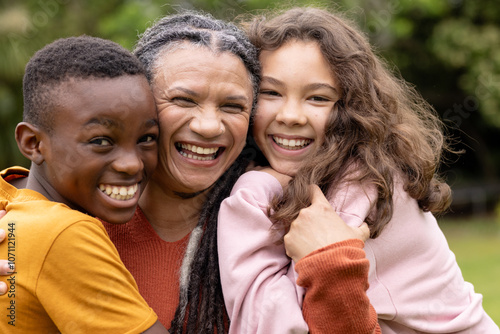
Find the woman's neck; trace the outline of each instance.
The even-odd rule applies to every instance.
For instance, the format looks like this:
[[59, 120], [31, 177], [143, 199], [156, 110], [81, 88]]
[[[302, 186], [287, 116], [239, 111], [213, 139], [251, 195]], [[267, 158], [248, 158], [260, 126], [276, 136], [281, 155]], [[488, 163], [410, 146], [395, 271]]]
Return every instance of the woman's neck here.
[[141, 196], [139, 201], [139, 205], [153, 228], [160, 237], [164, 240], [170, 242], [176, 241], [181, 239], [193, 230], [196, 225], [197, 225], [202, 206], [206, 199], [206, 192], [198, 194], [191, 198], [184, 198], [176, 194], [172, 191], [151, 180]]

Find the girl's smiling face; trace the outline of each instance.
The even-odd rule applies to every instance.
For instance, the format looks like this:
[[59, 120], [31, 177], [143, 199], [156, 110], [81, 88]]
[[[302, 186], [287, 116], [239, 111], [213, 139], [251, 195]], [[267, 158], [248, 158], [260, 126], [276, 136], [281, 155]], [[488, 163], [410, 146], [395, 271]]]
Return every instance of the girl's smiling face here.
[[327, 61], [321, 53], [319, 45], [313, 41], [306, 41], [292, 40], [275, 50], [269, 51], [265, 50], [261, 52], [260, 58], [262, 65], [262, 81], [258, 100], [257, 111], [253, 127], [253, 135], [257, 143], [269, 162], [272, 168], [281, 173], [293, 176], [307, 156], [315, 151], [324, 142], [325, 128], [336, 101], [340, 98], [341, 88]]

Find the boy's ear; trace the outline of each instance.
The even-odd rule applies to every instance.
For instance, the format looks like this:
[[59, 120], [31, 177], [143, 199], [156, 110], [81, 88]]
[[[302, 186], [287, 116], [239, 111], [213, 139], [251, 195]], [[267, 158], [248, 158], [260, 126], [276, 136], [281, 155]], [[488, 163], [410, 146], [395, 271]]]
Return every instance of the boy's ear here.
[[15, 133], [15, 137], [19, 149], [22, 154], [36, 164], [39, 165], [44, 162], [44, 157], [40, 150], [40, 143], [42, 139], [43, 135], [42, 131], [34, 125], [26, 122], [21, 122], [16, 126]]

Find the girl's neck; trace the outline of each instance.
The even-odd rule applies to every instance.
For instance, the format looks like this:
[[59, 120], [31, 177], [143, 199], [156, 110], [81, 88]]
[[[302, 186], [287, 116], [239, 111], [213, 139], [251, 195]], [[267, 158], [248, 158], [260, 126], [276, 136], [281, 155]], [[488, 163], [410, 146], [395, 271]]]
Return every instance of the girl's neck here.
[[192, 198], [183, 198], [177, 195], [172, 191], [151, 180], [141, 196], [139, 201], [139, 205], [144, 213], [149, 222], [158, 235], [164, 240], [170, 242], [176, 241], [181, 239], [193, 230], [196, 225], [197, 225], [202, 206], [206, 199], [206, 194], [202, 193]]

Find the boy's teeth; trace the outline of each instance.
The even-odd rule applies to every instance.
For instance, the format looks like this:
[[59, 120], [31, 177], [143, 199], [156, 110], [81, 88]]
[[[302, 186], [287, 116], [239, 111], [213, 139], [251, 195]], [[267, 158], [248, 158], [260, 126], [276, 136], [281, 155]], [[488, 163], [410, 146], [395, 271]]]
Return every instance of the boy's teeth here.
[[300, 149], [310, 144], [312, 140], [308, 139], [290, 139], [273, 136], [273, 140], [281, 147], [286, 148], [284, 149], [295, 150]]
[[100, 184], [99, 189], [104, 193], [110, 197], [114, 199], [121, 200], [127, 200], [132, 198], [135, 194], [136, 193], [138, 188], [138, 184], [137, 184], [130, 186], [116, 186]]

